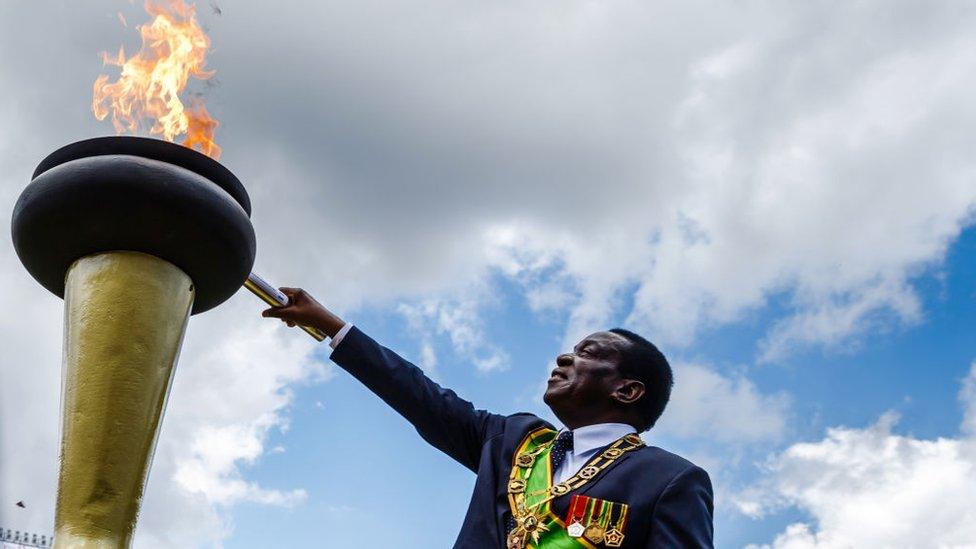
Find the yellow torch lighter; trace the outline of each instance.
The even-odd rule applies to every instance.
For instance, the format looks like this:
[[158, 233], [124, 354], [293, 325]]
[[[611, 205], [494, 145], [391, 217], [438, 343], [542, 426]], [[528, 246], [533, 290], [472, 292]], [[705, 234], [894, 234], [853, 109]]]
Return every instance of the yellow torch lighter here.
[[[280, 307], [287, 306], [289, 302], [289, 298], [283, 293], [256, 274], [251, 272], [244, 284], [245, 287], [269, 305], [273, 307]], [[299, 327], [318, 341], [322, 341], [328, 336], [316, 328], [300, 325]]]

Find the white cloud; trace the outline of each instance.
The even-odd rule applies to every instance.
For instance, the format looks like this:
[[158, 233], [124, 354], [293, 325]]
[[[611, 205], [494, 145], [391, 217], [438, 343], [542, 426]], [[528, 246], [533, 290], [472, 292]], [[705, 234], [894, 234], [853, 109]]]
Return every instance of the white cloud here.
[[[785, 311], [756, 350], [771, 361], [807, 345], [843, 346], [876, 327], [925, 319], [912, 280], [938, 264], [961, 229], [971, 224], [976, 195], [971, 137], [976, 117], [970, 98], [976, 79], [972, 9], [954, 2], [896, 3], [878, 0], [827, 7], [796, 3], [634, 2], [544, 1], [527, 7], [506, 2], [465, 5], [434, 0], [402, 9], [375, 1], [299, 3], [238, 2], [210, 23], [219, 86], [207, 90], [227, 165], [241, 177], [253, 197], [260, 252], [256, 269], [276, 283], [303, 285], [340, 313], [365, 304], [402, 302], [427, 332], [418, 332], [427, 362], [437, 357], [431, 337], [443, 333], [458, 354], [485, 371], [505, 368], [506, 350], [485, 337], [481, 315], [495, 297], [491, 292], [465, 293], [499, 272], [521, 284], [534, 311], [566, 319], [565, 343], [618, 317], [666, 347], [691, 344], [701, 330], [739, 320], [779, 297]], [[300, 333], [286, 336], [259, 328], [259, 319], [239, 324], [258, 307], [242, 300], [192, 321], [150, 483], [140, 534], [154, 546], [183, 546], [193, 538], [219, 541], [228, 528], [217, 501], [286, 501], [302, 487], [255, 487], [245, 472], [265, 454], [268, 432], [287, 426], [288, 386], [320, 376], [305, 360], [308, 349]], [[96, 53], [122, 40], [113, 5], [33, 3], [0, 3], [0, 81], [4, 86], [0, 140], [0, 210], [8, 213], [38, 159], [66, 142], [107, 132], [86, 111], [91, 82], [100, 69]], [[5, 240], [0, 250], [2, 376], [0, 387], [0, 495], [42, 501], [23, 519], [24, 529], [49, 530], [56, 458], [59, 304], [27, 278]], [[701, 390], [757, 411], [782, 408], [737, 376], [690, 369]], [[780, 429], [776, 411], [742, 437], [767, 440]], [[693, 409], [675, 424], [678, 432], [708, 416]], [[216, 447], [200, 441], [204, 433], [242, 438]]]
[[160, 444], [170, 444], [167, 455], [172, 457], [171, 473], [162, 481], [175, 482], [186, 494], [199, 494], [210, 504], [230, 505], [242, 501], [291, 506], [305, 498], [304, 490], [292, 487], [285, 491], [264, 488], [243, 479], [244, 471], [269, 450], [265, 442], [271, 430], [286, 431], [288, 427], [287, 409], [292, 399], [290, 385], [327, 379], [330, 374], [321, 363], [310, 360], [309, 355], [314, 341], [295, 329], [282, 334], [277, 325], [257, 316], [260, 305], [248, 294], [241, 294], [210, 315], [191, 319], [185, 350], [175, 381]]
[[[875, 425], [861, 429], [842, 427], [830, 428], [822, 441], [795, 444], [771, 459], [767, 466], [768, 480], [739, 495], [736, 502], [741, 510], [749, 515], [760, 516], [787, 506], [794, 506], [809, 514], [812, 521], [792, 523], [769, 544], [750, 547], [784, 549], [870, 547], [972, 547], [976, 536], [976, 513], [972, 506], [972, 494], [976, 492], [976, 444], [968, 424], [964, 424], [962, 437], [954, 438], [920, 439], [892, 432], [898, 417], [891, 413], [883, 415]], [[976, 377], [976, 366], [974, 362], [961, 390], [967, 421], [971, 420], [976, 404], [972, 390]]]
[[745, 445], [763, 441], [774, 441], [784, 436], [789, 416], [790, 401], [786, 394], [762, 394], [755, 385], [742, 375], [727, 377], [705, 366], [694, 364], [679, 364], [674, 366], [676, 382], [670, 402], [654, 433], [689, 439], [704, 439], [726, 444]]
[[[541, 314], [568, 313], [565, 344], [617, 317], [668, 345], [689, 345], [701, 329], [734, 322], [777, 299], [785, 311], [756, 350], [764, 360], [777, 360], [806, 345], [843, 346], [876, 327], [920, 321], [925, 315], [912, 284], [914, 276], [939, 265], [948, 246], [971, 221], [976, 195], [967, 136], [976, 114], [963, 107], [975, 71], [966, 24], [973, 13], [939, 2], [918, 14], [911, 6], [872, 2], [831, 10], [788, 4], [758, 7], [687, 3], [665, 7], [666, 15], [638, 3], [599, 8], [590, 3], [543, 4], [513, 20], [504, 5], [461, 10], [437, 2], [436, 16], [372, 18], [390, 8], [369, 3], [322, 6], [337, 26], [328, 34], [295, 32], [263, 53], [271, 59], [287, 58], [291, 49], [320, 52], [322, 70], [312, 74], [277, 65], [264, 68], [267, 86], [223, 104], [235, 126], [231, 139], [263, 135], [260, 166], [233, 157], [255, 181], [276, 180], [268, 190], [292, 197], [285, 222], [292, 231], [270, 230], [275, 246], [290, 246], [307, 268], [294, 272], [321, 272], [339, 301], [444, 298], [460, 293], [493, 270], [522, 283], [530, 306]], [[230, 63], [221, 76], [226, 87], [247, 85], [253, 69]], [[283, 240], [296, 232], [328, 235], [327, 253], [318, 243]], [[228, 58], [251, 48], [230, 33], [222, 51]], [[367, 45], [354, 38], [365, 29], [380, 39]], [[273, 115], [251, 116], [263, 105], [276, 105]], [[285, 10], [267, 16], [283, 22], [296, 15]], [[279, 104], [283, 89], [295, 100]], [[681, 22], [702, 32], [680, 32]], [[879, 9], [894, 16], [877, 20]]]
[[218, 546], [233, 528], [224, 510], [239, 502], [289, 506], [301, 503], [307, 496], [301, 486], [265, 487], [247, 479], [247, 471], [266, 454], [277, 452], [266, 443], [271, 432], [288, 430], [288, 408], [292, 400], [290, 385], [325, 380], [331, 375], [321, 364], [308, 358], [313, 341], [298, 330], [285, 331], [257, 315], [262, 305], [249, 294], [241, 293], [219, 308], [190, 320], [183, 352], [178, 366], [151, 473], [136, 538], [137, 547], [189, 547], [207, 544]]
[[[782, 294], [786, 312], [758, 348], [763, 360], [777, 360], [806, 345], [840, 346], [878, 326], [919, 321], [924, 313], [910, 280], [939, 262], [962, 228], [972, 223], [976, 192], [965, 136], [974, 119], [969, 109], [950, 115], [970, 88], [975, 59], [957, 52], [970, 51], [972, 37], [964, 33], [941, 39], [904, 25], [905, 13], [884, 22], [874, 20], [874, 2], [831, 11], [795, 7], [764, 16], [749, 12], [760, 29], [687, 63], [680, 95], [669, 97], [648, 89], [648, 101], [675, 100], [676, 115], [658, 120], [654, 131], [666, 136], [681, 164], [658, 166], [644, 184], [623, 188], [602, 180], [580, 198], [619, 196], [617, 207], [597, 201], [568, 206], [566, 218], [511, 222], [493, 230], [505, 253], [489, 255], [502, 272], [520, 274], [534, 270], [545, 273], [545, 280], [524, 276], [531, 304], [566, 306], [572, 314], [567, 339], [601, 326], [613, 310], [629, 313], [628, 321], [671, 344], [689, 344], [700, 329], [736, 321]], [[923, 16], [931, 24], [956, 29], [954, 11], [935, 6]], [[885, 46], [858, 50], [867, 31]], [[806, 33], [812, 16], [828, 31]], [[620, 292], [631, 293], [634, 305], [621, 308]]]
[[438, 364], [432, 341], [433, 335], [446, 335], [459, 358], [470, 361], [478, 371], [487, 372], [505, 369], [509, 366], [508, 354], [497, 345], [487, 340], [481, 315], [481, 310], [488, 301], [482, 294], [486, 289], [482, 287], [470, 287], [468, 291], [456, 296], [426, 299], [416, 303], [401, 303], [396, 309], [406, 319], [411, 330], [421, 338], [421, 362], [425, 369], [434, 369]]
[[768, 452], [769, 447], [789, 438], [792, 415], [792, 400], [786, 392], [765, 393], [745, 376], [745, 372], [723, 373], [714, 367], [696, 363], [677, 362], [673, 364], [675, 383], [671, 399], [663, 415], [647, 437], [650, 442], [680, 454], [707, 470], [714, 486], [716, 511], [725, 516], [734, 515], [726, 512], [735, 508], [730, 504], [738, 494], [734, 490], [742, 484], [740, 475], [754, 471], [754, 461]]

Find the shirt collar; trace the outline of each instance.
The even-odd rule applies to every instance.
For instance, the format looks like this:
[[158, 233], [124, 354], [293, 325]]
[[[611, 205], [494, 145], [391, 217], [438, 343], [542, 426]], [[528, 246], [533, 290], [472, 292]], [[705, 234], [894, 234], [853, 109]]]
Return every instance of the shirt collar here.
[[591, 451], [610, 444], [623, 436], [636, 432], [633, 426], [627, 424], [617, 423], [601, 423], [582, 427], [572, 430], [573, 436], [573, 454], [578, 455]]

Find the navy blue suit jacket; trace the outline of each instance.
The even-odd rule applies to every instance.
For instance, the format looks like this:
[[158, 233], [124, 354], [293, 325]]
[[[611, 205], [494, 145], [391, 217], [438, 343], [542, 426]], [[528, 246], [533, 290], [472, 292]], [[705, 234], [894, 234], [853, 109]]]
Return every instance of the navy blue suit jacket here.
[[[410, 422], [425, 440], [478, 475], [467, 513], [454, 547], [465, 549], [497, 549], [505, 547], [506, 521], [510, 513], [506, 491], [515, 449], [529, 432], [552, 425], [532, 414], [523, 413], [506, 416], [475, 409], [472, 404], [427, 378], [421, 370], [353, 327], [329, 357], [369, 388]], [[689, 461], [659, 448], [649, 446], [626, 454], [589, 483], [573, 493], [630, 505], [623, 548], [712, 547], [712, 489], [707, 472]], [[553, 512], [565, 518], [569, 500], [568, 494], [553, 501]]]

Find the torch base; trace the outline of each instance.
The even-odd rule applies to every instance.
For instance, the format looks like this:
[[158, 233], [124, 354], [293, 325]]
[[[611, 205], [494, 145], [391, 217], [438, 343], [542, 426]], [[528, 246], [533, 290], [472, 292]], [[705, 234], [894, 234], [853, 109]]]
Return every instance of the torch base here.
[[165, 260], [137, 252], [115, 251], [80, 258], [71, 267], [66, 276], [61, 459], [55, 526], [55, 549], [124, 548], [130, 544], [171, 381], [194, 296], [193, 282], [183, 271]]
[[77, 535], [67, 530], [59, 530], [55, 533], [53, 549], [116, 549], [122, 547], [128, 547], [128, 542], [117, 537], [111, 538], [89, 538], [81, 535]]

